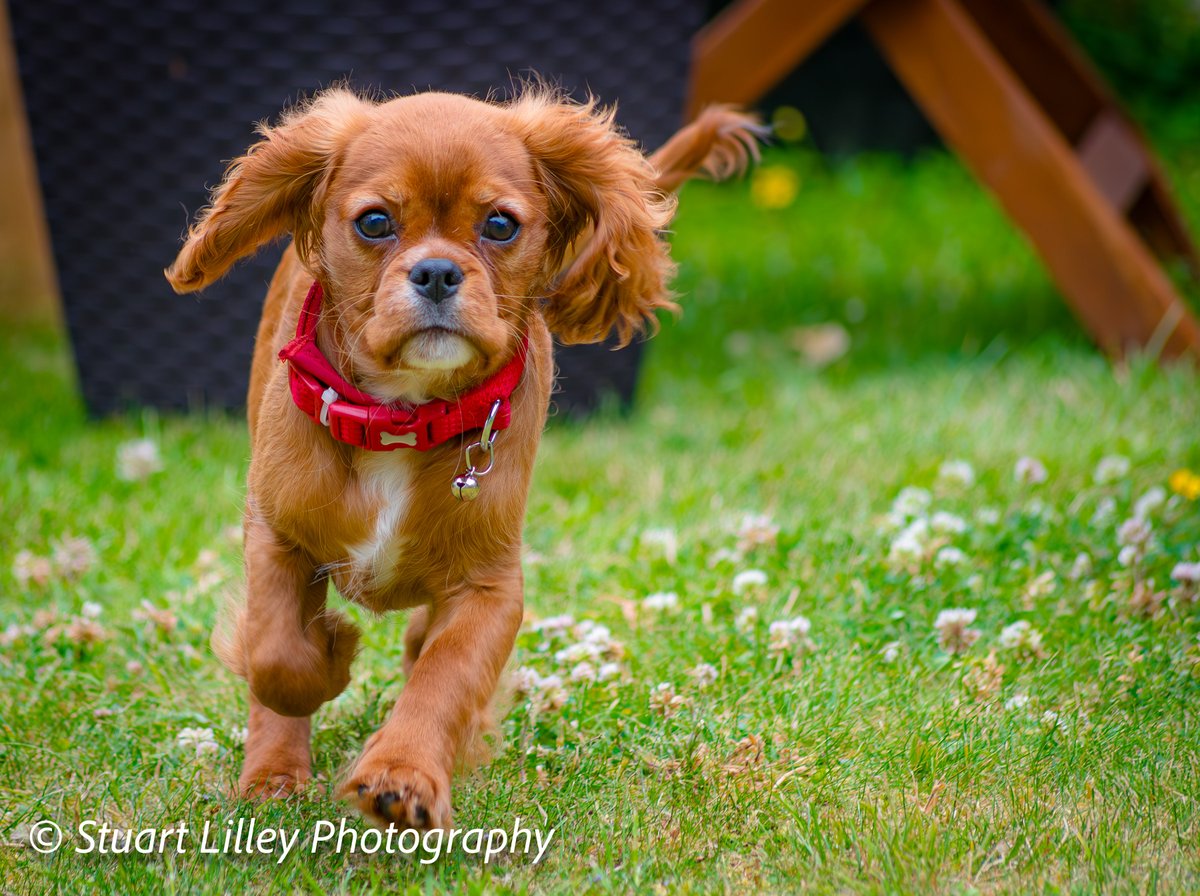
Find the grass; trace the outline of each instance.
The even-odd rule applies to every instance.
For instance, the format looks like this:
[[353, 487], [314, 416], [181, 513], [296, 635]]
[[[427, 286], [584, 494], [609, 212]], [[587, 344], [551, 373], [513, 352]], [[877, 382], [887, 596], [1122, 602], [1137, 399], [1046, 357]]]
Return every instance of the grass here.
[[[527, 519], [527, 602], [534, 619], [564, 614], [605, 625], [624, 649], [616, 679], [565, 685], [565, 705], [538, 688], [508, 713], [497, 759], [456, 784], [456, 823], [465, 827], [510, 827], [514, 816], [557, 832], [541, 864], [511, 857], [487, 864], [459, 849], [434, 863], [329, 850], [298, 856], [74, 856], [75, 837], [55, 856], [0, 846], [0, 888], [7, 892], [784, 892], [1186, 892], [1200, 887], [1200, 612], [1170, 571], [1198, 554], [1200, 505], [1179, 495], [1148, 511], [1154, 538], [1132, 568], [1119, 561], [1118, 529], [1142, 496], [1181, 468], [1200, 470], [1200, 394], [1194, 369], [1109, 364], [1089, 346], [1027, 248], [956, 163], [936, 154], [910, 164], [868, 158], [834, 169], [805, 154], [776, 152], [767, 164], [794, 169], [802, 186], [795, 204], [769, 211], [749, 203], [747, 185], [688, 187], [674, 237], [686, 314], [652, 342], [636, 413], [550, 427], [542, 447]], [[238, 771], [245, 690], [212, 657], [206, 642], [222, 593], [239, 582], [238, 522], [248, 448], [243, 423], [223, 416], [83, 418], [62, 343], [54, 333], [5, 329], [0, 374], [0, 633], [0, 841], [19, 841], [39, 818], [73, 829], [86, 818], [137, 829], [248, 818], [305, 832], [346, 812], [322, 787], [295, 801], [250, 807], [225, 796]], [[366, 633], [352, 686], [317, 717], [316, 769], [331, 781], [383, 718], [400, 686], [402, 616], [372, 619], [356, 612]], [[918, 557], [894, 553], [893, 502], [904, 487], [927, 489], [931, 505], [917, 515], [954, 514], [964, 531], [924, 537]], [[567, 678], [572, 664], [554, 656], [583, 635], [529, 630], [521, 635], [513, 665]], [[807, 326], [835, 320], [847, 330], [850, 352], [826, 365], [809, 363], [796, 347]], [[164, 470], [136, 483], [117, 478], [118, 447], [136, 437], [157, 442]], [[952, 607], [974, 609], [978, 639], [958, 654], [939, 645], [938, 613]], [[74, 536], [88, 541], [73, 578], [53, 562], [44, 585], [17, 578], [18, 554], [69, 559]], [[1200, 200], [1200, 159], [1168, 153], [1190, 215]], [[803, 616], [812, 626], [787, 649], [773, 651], [770, 622]], [[1042, 650], [1004, 647], [1003, 629], [1024, 619], [1042, 636]], [[1013, 465], [1024, 455], [1039, 458], [1050, 474], [1043, 484], [1017, 483]], [[216, 750], [199, 755], [177, 739], [184, 728], [212, 728]], [[955, 458], [972, 465], [974, 484], [949, 482], [938, 470]], [[1128, 471], [1098, 484], [1096, 466], [1113, 454], [1129, 460]], [[767, 583], [735, 592], [735, 577], [759, 569]], [[644, 598], [673, 591], [675, 607], [651, 611]], [[704, 688], [687, 672], [704, 663], [717, 677]], [[963, 551], [962, 564], [938, 562], [943, 545]]]

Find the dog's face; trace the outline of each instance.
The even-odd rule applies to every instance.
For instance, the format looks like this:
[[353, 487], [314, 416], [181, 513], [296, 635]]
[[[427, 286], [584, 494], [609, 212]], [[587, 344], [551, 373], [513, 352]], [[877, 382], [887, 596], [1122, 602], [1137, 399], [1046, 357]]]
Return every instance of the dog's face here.
[[407, 391], [443, 391], [480, 378], [508, 357], [533, 308], [533, 301], [555, 272], [547, 270], [549, 207], [534, 185], [538, 178], [525, 144], [505, 124], [503, 110], [461, 97], [424, 94], [397, 100], [381, 107], [349, 145], [327, 188], [317, 253], [324, 278], [330, 282], [352, 353], [351, 362], [369, 392], [388, 399]]
[[327, 291], [325, 308], [342, 370], [384, 401], [449, 395], [487, 376], [510, 358], [533, 314], [541, 313], [564, 342], [598, 341], [615, 326], [626, 340], [669, 301], [664, 288], [671, 265], [659, 233], [669, 220], [674, 203], [655, 188], [653, 169], [631, 143], [614, 130], [609, 115], [535, 89], [505, 106], [447, 94], [420, 94], [375, 105], [336, 89], [288, 116], [232, 167], [167, 276], [180, 291], [201, 288], [224, 273], [232, 262], [287, 231], [294, 235], [302, 260]]

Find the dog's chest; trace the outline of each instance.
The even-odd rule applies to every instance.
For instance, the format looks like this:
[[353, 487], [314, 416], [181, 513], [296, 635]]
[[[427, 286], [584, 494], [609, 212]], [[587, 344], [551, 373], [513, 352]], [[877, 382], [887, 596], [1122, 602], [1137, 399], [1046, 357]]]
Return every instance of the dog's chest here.
[[350, 570], [350, 584], [353, 591], [368, 592], [387, 588], [395, 583], [401, 572], [406, 543], [403, 533], [404, 523], [411, 508], [412, 485], [416, 465], [410, 452], [401, 451], [365, 454], [357, 462], [355, 481], [367, 518], [367, 536], [362, 540], [346, 545]]

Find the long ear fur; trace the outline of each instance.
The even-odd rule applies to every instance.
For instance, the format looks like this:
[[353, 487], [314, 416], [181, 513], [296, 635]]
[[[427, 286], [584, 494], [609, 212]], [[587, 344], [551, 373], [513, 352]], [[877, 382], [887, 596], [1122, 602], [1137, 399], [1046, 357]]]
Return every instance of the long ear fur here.
[[291, 231], [302, 259], [310, 255], [322, 221], [317, 195], [333, 168], [348, 136], [365, 123], [370, 105], [344, 88], [334, 88], [286, 114], [277, 126], [259, 125], [262, 139], [229, 166], [221, 184], [214, 190], [210, 206], [199, 215], [173, 265], [164, 272], [175, 291], [182, 293], [202, 289], [224, 275], [233, 263]]
[[579, 105], [542, 86], [531, 86], [509, 106], [517, 128], [534, 161], [550, 210], [550, 271], [556, 272], [573, 251], [573, 257], [551, 282], [543, 313], [551, 330], [566, 344], [601, 341], [615, 328], [623, 345], [641, 330], [657, 328], [656, 308], [677, 309], [667, 293], [667, 282], [675, 269], [660, 233], [668, 224], [675, 210], [675, 198], [657, 189], [654, 169], [631, 140], [615, 129], [613, 109], [600, 109], [594, 99]]

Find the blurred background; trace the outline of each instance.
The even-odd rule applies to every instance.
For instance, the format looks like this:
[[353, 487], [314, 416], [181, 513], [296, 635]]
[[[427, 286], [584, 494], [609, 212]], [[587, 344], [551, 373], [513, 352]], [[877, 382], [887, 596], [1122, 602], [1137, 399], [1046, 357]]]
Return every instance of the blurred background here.
[[[245, 381], [226, 377], [216, 386], [204, 359], [218, 356], [220, 370], [246, 371], [261, 294], [279, 253], [271, 250], [200, 300], [174, 297], [159, 274], [226, 161], [252, 141], [251, 124], [344, 75], [361, 87], [508, 90], [515, 76], [539, 70], [580, 96], [590, 90], [619, 105], [622, 123], [650, 149], [683, 122], [703, 38], [741, 9], [781, 7], [779, 3], [620, 3], [584, 14], [573, 4], [520, 3], [501, 16], [469, 2], [452, 14], [416, 1], [377, 9], [366, 3], [331, 17], [317, 3], [284, 15], [226, 4], [200, 10], [172, 2], [148, 10], [121, 0], [90, 5], [67, 24], [55, 4], [10, 0], [0, 27], [0, 243], [0, 320], [70, 333], [86, 408], [100, 414], [144, 403], [164, 407], [237, 407]], [[651, 344], [651, 376], [750, 380], [781, 362], [800, 361], [833, 376], [939, 356], [1000, 355], [1017, 345], [1086, 345], [1096, 329], [1082, 326], [1028, 237], [940, 138], [857, 16], [849, 14], [794, 67], [782, 72], [752, 102], [779, 132], [761, 164], [742, 184], [687, 186], [674, 238], [685, 314]], [[1200, 5], [1191, 0], [1064, 0], [1049, 7], [1146, 138], [1165, 174], [1169, 201], [1192, 234], [1200, 231]], [[638, 349], [619, 355], [594, 350], [574, 366], [566, 355], [560, 407], [591, 409], [609, 392], [632, 394], [641, 357]], [[1195, 310], [1195, 289], [1185, 265], [1167, 259], [1164, 269], [1183, 304]], [[422, 22], [420, 55], [404, 51], [413, 21]]]

